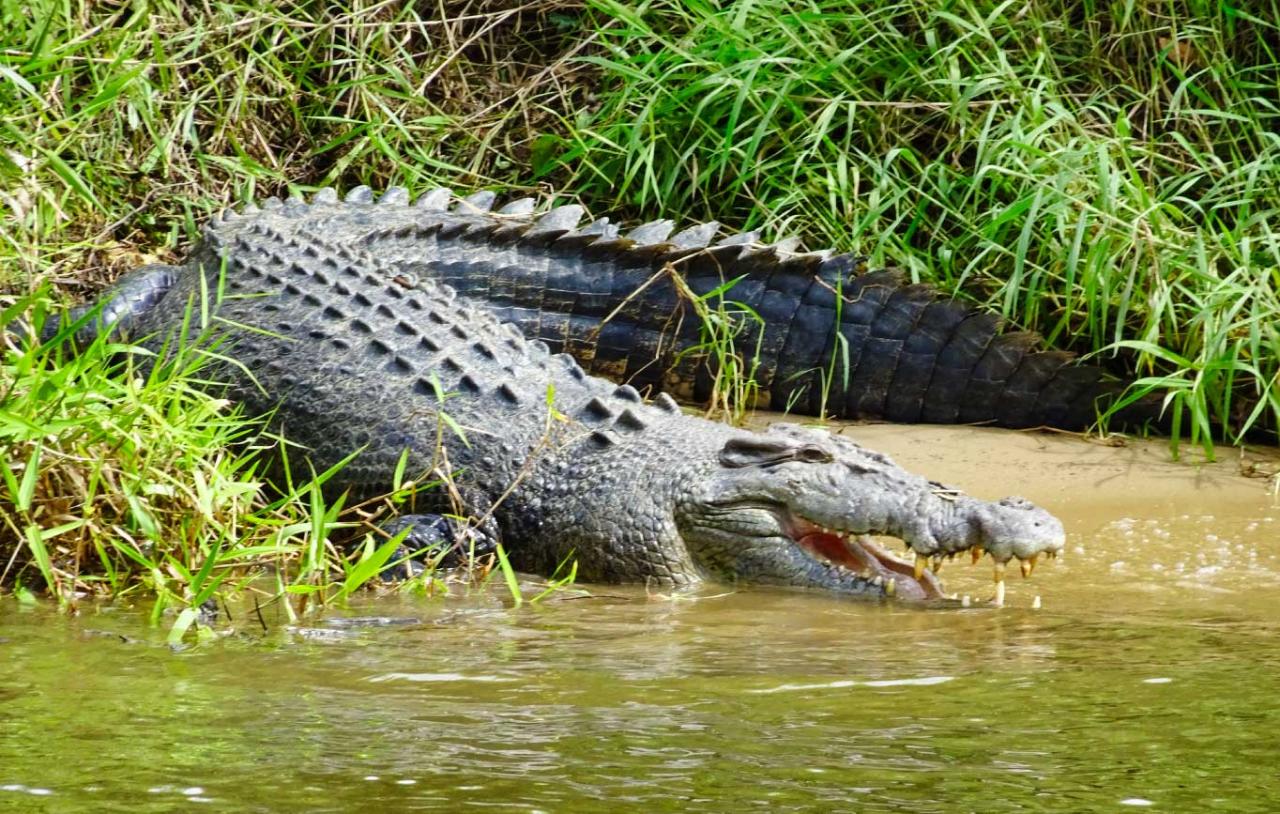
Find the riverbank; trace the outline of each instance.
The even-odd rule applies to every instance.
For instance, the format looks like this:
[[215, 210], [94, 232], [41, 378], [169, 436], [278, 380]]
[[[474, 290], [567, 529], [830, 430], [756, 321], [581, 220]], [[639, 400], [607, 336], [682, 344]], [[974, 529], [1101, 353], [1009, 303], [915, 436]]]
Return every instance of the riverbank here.
[[108, 5], [78, 2], [7, 5], [0, 30], [0, 107], [8, 143], [0, 156], [6, 239], [0, 242], [0, 287], [15, 292], [51, 280], [60, 297], [83, 299], [119, 273], [146, 260], [180, 258], [206, 218], [230, 203], [328, 185], [494, 187], [574, 199], [616, 219], [708, 220], [853, 251], [1001, 313], [1014, 325], [1042, 332], [1051, 346], [1089, 354], [1122, 376], [1167, 393], [1184, 418], [1178, 431], [1194, 443], [1276, 423], [1280, 240], [1269, 226], [1280, 212], [1280, 67], [1273, 49], [1280, 12], [1274, 1], [1255, 9], [1177, 3], [1093, 13], [1066, 1], [980, 10], [907, 1], [859, 11], [843, 3], [624, 4], [606, 0], [413, 6], [267, 3]]
[[[1280, 243], [1269, 225], [1280, 210], [1276, 56], [1266, 48], [1280, 15], [1174, 6], [1085, 15], [1069, 2], [958, 11], [910, 1], [858, 12], [844, 3], [630, 4], [544, 0], [520, 5], [358, 6], [31, 3], [0, 8], [0, 207], [0, 306], [6, 314], [89, 297], [122, 272], [144, 263], [184, 258], [208, 218], [228, 204], [325, 186], [497, 188], [583, 203], [616, 219], [712, 220], [854, 252], [1003, 314], [1005, 318], [1168, 396], [1180, 437], [1206, 448], [1276, 420]], [[257, 426], [191, 386], [196, 371], [182, 367], [143, 381], [107, 364], [116, 353], [101, 346], [73, 361], [52, 349], [5, 353], [0, 451], [10, 463], [0, 501], [0, 563], [10, 585], [21, 567], [68, 603], [83, 594], [140, 591], [191, 612], [219, 592], [241, 557], [292, 575], [277, 586], [297, 597], [363, 584], [380, 542], [345, 566], [327, 544], [329, 527], [365, 523], [387, 507], [328, 506], [305, 477], [280, 496], [261, 490], [256, 451], [236, 446]]]

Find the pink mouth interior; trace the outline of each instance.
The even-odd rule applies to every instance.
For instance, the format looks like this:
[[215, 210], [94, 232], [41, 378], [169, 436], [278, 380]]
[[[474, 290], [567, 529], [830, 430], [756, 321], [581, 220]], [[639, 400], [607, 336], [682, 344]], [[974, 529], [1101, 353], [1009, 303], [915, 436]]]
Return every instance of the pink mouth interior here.
[[886, 581], [893, 579], [897, 582], [896, 596], [905, 599], [930, 599], [943, 597], [941, 582], [927, 567], [918, 581], [914, 575], [914, 564], [897, 557], [864, 535], [841, 535], [800, 519], [793, 519], [796, 542], [818, 557], [862, 575], [879, 576]]

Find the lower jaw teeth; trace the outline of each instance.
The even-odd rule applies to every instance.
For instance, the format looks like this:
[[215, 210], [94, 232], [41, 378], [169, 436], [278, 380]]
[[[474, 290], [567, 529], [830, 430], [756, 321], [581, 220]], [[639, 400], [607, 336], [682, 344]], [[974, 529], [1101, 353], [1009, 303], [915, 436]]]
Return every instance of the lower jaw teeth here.
[[1036, 565], [1039, 554], [1034, 554], [1030, 557], [1020, 561], [1020, 565], [1022, 576], [1026, 578], [1030, 577]]

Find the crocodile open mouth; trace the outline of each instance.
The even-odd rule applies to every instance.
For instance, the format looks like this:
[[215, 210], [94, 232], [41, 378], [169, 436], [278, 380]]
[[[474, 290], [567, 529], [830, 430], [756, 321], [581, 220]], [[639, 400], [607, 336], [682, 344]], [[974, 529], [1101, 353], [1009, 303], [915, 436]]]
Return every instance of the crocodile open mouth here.
[[940, 598], [944, 596], [941, 583], [932, 570], [917, 568], [916, 564], [895, 556], [865, 535], [839, 531], [793, 516], [789, 522], [792, 539], [815, 558], [840, 566], [884, 586], [887, 593], [899, 598], [919, 600]]

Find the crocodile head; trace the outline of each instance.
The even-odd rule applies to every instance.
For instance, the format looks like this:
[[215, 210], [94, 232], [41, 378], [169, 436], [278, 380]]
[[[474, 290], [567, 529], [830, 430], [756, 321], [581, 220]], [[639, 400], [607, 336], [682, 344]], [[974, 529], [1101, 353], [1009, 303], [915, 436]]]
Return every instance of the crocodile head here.
[[[724, 579], [755, 583], [801, 586], [854, 594], [930, 600], [943, 596], [940, 583], [927, 565], [966, 552], [990, 554], [996, 564], [996, 603], [1003, 601], [1003, 566], [1014, 557], [1022, 561], [1025, 574], [1041, 554], [1056, 556], [1065, 543], [1062, 524], [1046, 511], [1019, 497], [993, 502], [978, 500], [902, 470], [887, 457], [828, 432], [777, 424], [764, 434], [732, 436], [719, 451], [719, 467], [695, 486], [692, 494], [677, 509], [676, 522], [689, 554], [700, 567]], [[868, 535], [896, 536], [915, 556], [914, 562], [896, 558]]]

